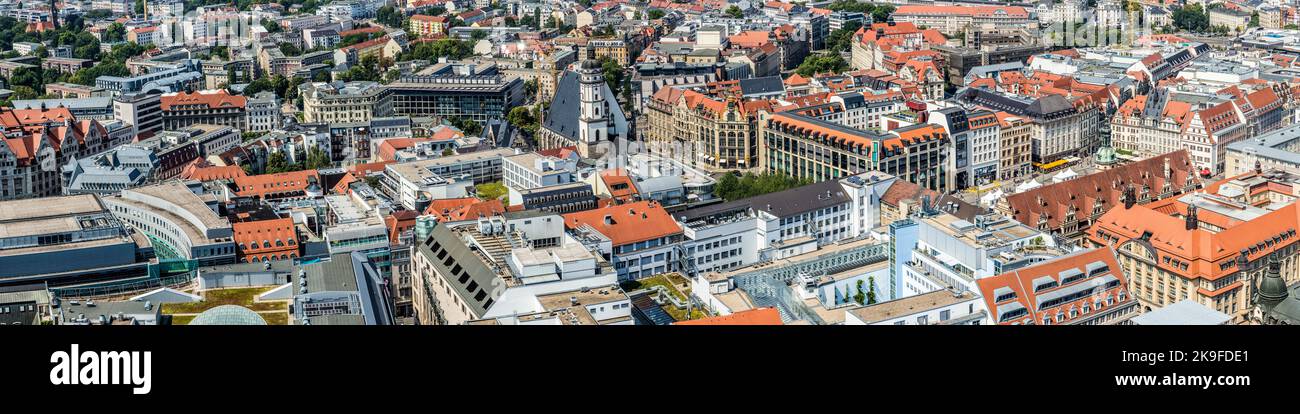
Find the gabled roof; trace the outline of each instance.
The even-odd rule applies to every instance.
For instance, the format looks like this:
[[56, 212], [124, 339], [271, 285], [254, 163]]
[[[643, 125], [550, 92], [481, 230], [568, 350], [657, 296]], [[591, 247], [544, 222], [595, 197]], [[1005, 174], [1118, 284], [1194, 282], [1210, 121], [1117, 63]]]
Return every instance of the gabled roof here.
[[[1174, 191], [1182, 190], [1189, 179], [1198, 185], [1188, 153], [1183, 149], [1170, 153], [1127, 164], [1062, 182], [1050, 184], [1007, 196], [1006, 201], [1013, 219], [1036, 229], [1040, 219], [1045, 219], [1050, 228], [1059, 228], [1063, 223], [1072, 206], [1078, 219], [1089, 217], [1096, 202], [1101, 201], [1103, 211], [1122, 204], [1122, 194], [1126, 186], [1133, 185], [1139, 197], [1144, 187], [1150, 189], [1153, 198], [1161, 192], [1167, 182]], [[1167, 161], [1169, 168], [1170, 179], [1166, 179], [1163, 172]]]
[[[1051, 259], [995, 276], [980, 279], [976, 281], [993, 323], [1008, 324], [1015, 322], [1041, 324], [1044, 317], [1051, 317], [1054, 324], [1090, 317], [1092, 313], [1082, 313], [1082, 304], [1100, 301], [1108, 295], [1117, 300], [1119, 291], [1127, 290], [1127, 280], [1111, 247], [1101, 247]], [[1093, 292], [1089, 295], [1061, 303], [1059, 298], [1067, 297], [1077, 292]], [[1017, 317], [1004, 317], [1008, 312], [1026, 309], [1026, 313]], [[1054, 319], [1058, 312], [1062, 313], [1063, 321]], [[1115, 282], [1119, 283], [1110, 289], [1106, 286]], [[1135, 300], [1129, 294], [1124, 301]], [[1124, 302], [1113, 302], [1112, 306], [1119, 306]], [[1077, 311], [1074, 317], [1070, 316], [1071, 310]]]

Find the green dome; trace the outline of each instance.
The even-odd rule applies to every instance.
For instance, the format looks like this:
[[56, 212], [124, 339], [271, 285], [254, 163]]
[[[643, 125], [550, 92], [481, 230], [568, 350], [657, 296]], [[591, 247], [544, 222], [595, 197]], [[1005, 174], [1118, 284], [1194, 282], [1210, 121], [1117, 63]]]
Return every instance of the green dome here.
[[194, 318], [188, 325], [267, 325], [264, 319], [255, 312], [247, 308], [235, 305], [221, 305], [203, 312]]
[[1267, 316], [1290, 325], [1300, 325], [1300, 299], [1293, 295], [1288, 297], [1284, 300], [1277, 304]]
[[[1280, 274], [1280, 265], [1275, 256], [1270, 255], [1267, 270], [1259, 285], [1256, 293], [1259, 304], [1263, 307], [1266, 312], [1288, 299], [1288, 289], [1285, 281]], [[1293, 315], [1300, 318], [1300, 312]]]

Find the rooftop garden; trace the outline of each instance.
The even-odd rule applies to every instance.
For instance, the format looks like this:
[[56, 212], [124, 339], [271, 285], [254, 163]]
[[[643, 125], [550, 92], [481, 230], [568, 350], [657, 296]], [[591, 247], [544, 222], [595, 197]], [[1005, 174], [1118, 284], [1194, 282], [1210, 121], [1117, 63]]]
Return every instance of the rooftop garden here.
[[[674, 297], [681, 303], [687, 303], [691, 292], [690, 281], [686, 278], [676, 273], [666, 273], [634, 281], [622, 282], [621, 286], [625, 292], [630, 292], [645, 289], [652, 289], [656, 286], [663, 287], [665, 292]], [[692, 309], [688, 316], [686, 309], [681, 309], [669, 302], [661, 305], [661, 308], [675, 319], [679, 321], [703, 318], [709, 316], [701, 309]]]

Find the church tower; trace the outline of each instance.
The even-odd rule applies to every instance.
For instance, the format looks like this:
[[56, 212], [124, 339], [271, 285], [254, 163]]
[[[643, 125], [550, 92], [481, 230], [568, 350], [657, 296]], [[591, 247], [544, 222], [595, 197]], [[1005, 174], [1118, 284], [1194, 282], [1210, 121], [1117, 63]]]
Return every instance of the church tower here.
[[610, 140], [610, 117], [608, 105], [602, 92], [605, 81], [601, 66], [597, 61], [588, 59], [581, 62], [576, 72], [579, 78], [580, 109], [578, 122], [579, 144], [594, 145]]

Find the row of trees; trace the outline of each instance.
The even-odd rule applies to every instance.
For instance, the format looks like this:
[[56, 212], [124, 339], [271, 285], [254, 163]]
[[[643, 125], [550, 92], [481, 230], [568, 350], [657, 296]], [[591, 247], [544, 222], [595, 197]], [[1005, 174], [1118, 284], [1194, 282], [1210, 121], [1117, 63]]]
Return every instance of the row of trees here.
[[466, 58], [473, 55], [473, 43], [450, 38], [446, 38], [431, 42], [422, 42], [416, 43], [399, 57], [398, 61], [403, 61], [419, 59], [435, 61], [442, 57], [446, 57], [450, 60], [457, 60]]
[[734, 172], [721, 176], [714, 188], [714, 195], [728, 201], [736, 200], [784, 190], [804, 185], [811, 184], [811, 180], [803, 179], [797, 179], [787, 175], [780, 174], [764, 173], [760, 175], [749, 173], [739, 176]]
[[[850, 296], [851, 290], [845, 289], [843, 301], [847, 303], [851, 301], [855, 302], [859, 305], [871, 305], [877, 303], [877, 296], [875, 287], [874, 276], [869, 276], [867, 281], [858, 280], [856, 284], [856, 293]], [[869, 286], [864, 289], [864, 285]]]
[[286, 155], [282, 152], [276, 152], [271, 154], [268, 158], [264, 173], [269, 174], [297, 171], [312, 169], [327, 168], [333, 166], [332, 162], [326, 153], [318, 148], [313, 147], [307, 151], [306, 159], [301, 162], [295, 163], [289, 163]]

